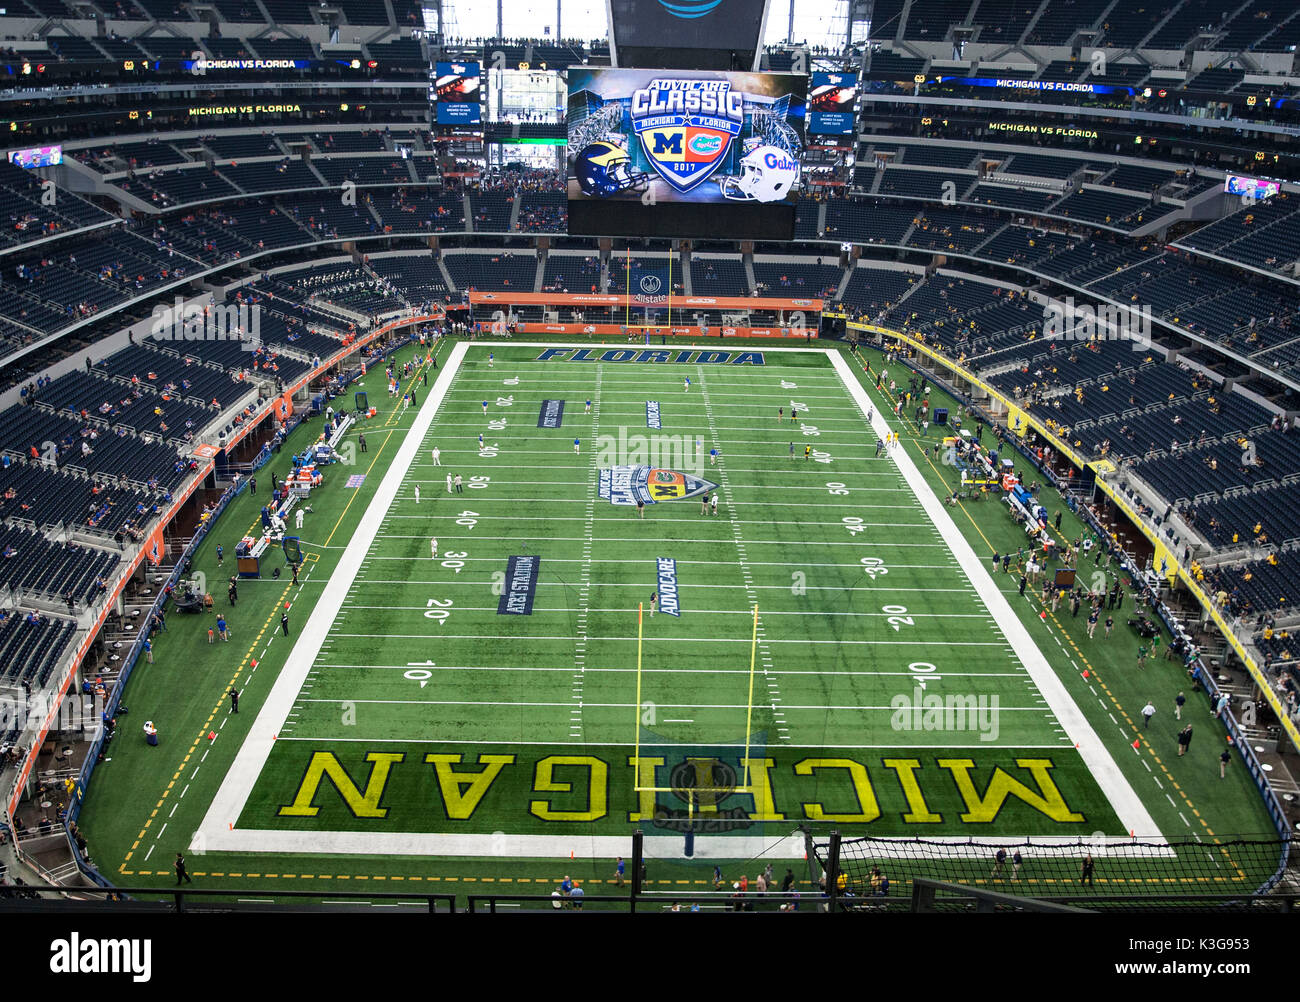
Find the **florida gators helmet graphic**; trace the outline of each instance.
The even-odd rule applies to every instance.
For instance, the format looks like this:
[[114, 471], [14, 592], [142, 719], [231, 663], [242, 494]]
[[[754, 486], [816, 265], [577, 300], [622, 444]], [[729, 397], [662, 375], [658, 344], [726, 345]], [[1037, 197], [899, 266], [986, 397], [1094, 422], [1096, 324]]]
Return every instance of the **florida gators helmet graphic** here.
[[573, 172], [584, 195], [599, 197], [608, 197], [621, 193], [640, 193], [647, 190], [650, 178], [646, 173], [632, 169], [631, 157], [624, 149], [609, 141], [596, 141], [583, 148], [575, 160]]
[[720, 179], [719, 184], [722, 195], [728, 199], [744, 201], [773, 202], [786, 198], [799, 178], [799, 163], [795, 156], [782, 148], [771, 145], [761, 145], [747, 152], [741, 161], [741, 174]]

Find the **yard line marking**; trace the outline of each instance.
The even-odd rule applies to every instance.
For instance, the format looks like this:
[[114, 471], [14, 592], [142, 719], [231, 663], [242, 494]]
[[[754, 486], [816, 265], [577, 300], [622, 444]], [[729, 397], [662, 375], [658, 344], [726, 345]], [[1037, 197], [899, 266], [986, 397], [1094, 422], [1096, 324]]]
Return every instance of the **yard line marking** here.
[[[331, 704], [348, 704], [412, 706], [419, 705], [440, 706], [571, 707], [571, 715], [578, 715], [582, 707], [627, 709], [639, 705], [631, 702], [613, 702], [587, 701], [576, 707], [572, 701], [556, 700], [510, 700], [501, 698], [481, 700], [463, 699], [390, 699], [320, 698], [301, 701], [305, 703]], [[835, 710], [871, 712], [878, 711], [896, 711], [897, 707], [888, 704], [876, 705], [842, 704], [820, 703], [809, 704], [785, 704], [786, 710]], [[741, 703], [677, 703], [657, 701], [657, 708], [744, 709], [748, 705]], [[1043, 711], [1041, 706], [1010, 706], [999, 702], [999, 710], [1038, 713]]]
[[[356, 605], [342, 611], [415, 611], [423, 613], [427, 606], [375, 605]], [[942, 619], [984, 619], [984, 614], [908, 612], [912, 618]], [[889, 619], [889, 613], [818, 610], [818, 615]], [[697, 615], [753, 616], [752, 608], [747, 610], [706, 609]], [[764, 615], [806, 617], [808, 612], [801, 610], [775, 611], [760, 613], [760, 620]], [[458, 606], [456, 612], [496, 612], [496, 606]], [[604, 614], [628, 614], [628, 608], [594, 608], [587, 611]], [[568, 609], [558, 609], [534, 611], [540, 613], [549, 612], [568, 616]], [[586, 619], [585, 612], [579, 611], [578, 620]], [[740, 586], [749, 589], [753, 586]]]
[[[764, 684], [768, 689], [768, 703], [774, 707], [780, 700], [780, 692], [770, 687], [768, 672], [772, 660], [762, 623], [762, 612], [758, 610], [757, 595], [753, 587], [753, 579], [748, 563], [745, 543], [740, 526], [744, 524], [762, 524], [744, 522], [738, 518], [734, 496], [730, 487], [727, 469], [727, 456], [723, 455], [717, 475], [726, 500], [728, 518], [738, 555], [738, 561], [750, 607], [755, 618], [755, 646], [763, 661]], [[718, 435], [718, 427], [714, 419], [710, 393], [702, 366], [697, 366], [697, 375], [703, 396], [711, 443], [721, 452], [722, 443]], [[788, 742], [789, 734], [778, 731], [779, 739]], [[751, 709], [747, 702], [746, 706], [747, 714]]]
[[[293, 737], [280, 733], [279, 741], [312, 742], [319, 744], [324, 741], [335, 743], [465, 745], [510, 747], [523, 746], [539, 746], [590, 747], [589, 741], [546, 741], [431, 738], [357, 737], [332, 736]], [[794, 749], [868, 750], [881, 749], [932, 749], [942, 751], [966, 749], [989, 750], [989, 743], [900, 744], [896, 742], [881, 744], [808, 744], [792, 743], [787, 747]], [[1015, 747], [1030, 750], [1059, 750], [1069, 747], [1069, 741], [1049, 743], [1026, 744], [1017, 743]], [[743, 741], [709, 741], [709, 747], [744, 749], [745, 745]], [[615, 741], [601, 741], [601, 746], [635, 748], [635, 742]], [[419, 838], [422, 833], [399, 833], [407, 837]], [[246, 835], [268, 835], [267, 831], [258, 832], [246, 831]], [[329, 836], [330, 832], [314, 832], [314, 836]], [[367, 836], [379, 837], [382, 833], [367, 832]], [[619, 836], [620, 844], [626, 845], [625, 836]], [[269, 851], [259, 844], [255, 851]], [[802, 840], [798, 846], [802, 852]]]
[[[916, 673], [905, 671], [807, 669], [771, 669], [772, 676], [790, 676], [901, 677], [914, 678]], [[572, 673], [572, 665], [549, 667], [513, 665], [501, 666], [472, 665], [438, 666], [439, 673], [458, 671]], [[643, 673], [678, 674], [748, 674], [748, 668], [725, 668], [709, 666], [697, 668], [642, 668]], [[995, 672], [965, 671], [959, 670], [944, 670], [945, 677], [997, 678], [1003, 677], [1025, 679], [1024, 671]], [[409, 665], [327, 663], [319, 663], [317, 667], [350, 670], [367, 669], [408, 671]], [[635, 667], [587, 667], [587, 673], [635, 673]], [[1041, 694], [1035, 697], [1041, 700]]]
[[[569, 636], [503, 635], [480, 634], [452, 635], [439, 633], [419, 634], [378, 633], [335, 633], [334, 636], [352, 639], [428, 639], [432, 637], [440, 637], [445, 640], [497, 640], [560, 641], [571, 643], [573, 638]], [[771, 640], [767, 643], [779, 644], [885, 646], [909, 646], [924, 645], [933, 646], [933, 638], [920, 638], [912, 640], [821, 640], [796, 638]], [[747, 637], [725, 638], [713, 637], [674, 637], [670, 638], [656, 638], [656, 642], [729, 643], [742, 643], [748, 646], [752, 641]], [[944, 641], [944, 647], [1001, 647], [1006, 645], [999, 641]], [[636, 637], [603, 636], [597, 639], [603, 642], [636, 642]]]
[[585, 677], [585, 658], [588, 640], [586, 623], [589, 606], [589, 590], [591, 582], [591, 566], [598, 478], [597, 454], [593, 443], [598, 440], [598, 426], [601, 401], [600, 397], [602, 365], [596, 365], [596, 384], [591, 398], [594, 410], [591, 416], [591, 439], [593, 446], [589, 451], [587, 493], [584, 512], [584, 536], [582, 544], [582, 565], [580, 571], [580, 589], [578, 599], [578, 620], [575, 626], [575, 661], [573, 677], [575, 707], [572, 712], [572, 724], [571, 733], [582, 733], [582, 689]]

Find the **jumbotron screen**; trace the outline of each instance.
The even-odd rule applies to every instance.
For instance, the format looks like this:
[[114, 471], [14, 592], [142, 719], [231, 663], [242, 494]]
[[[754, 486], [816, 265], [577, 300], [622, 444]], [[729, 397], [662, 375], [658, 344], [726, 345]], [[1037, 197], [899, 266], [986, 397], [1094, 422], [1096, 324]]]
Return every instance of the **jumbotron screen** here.
[[437, 62], [435, 83], [436, 120], [439, 125], [450, 125], [476, 123], [481, 121], [480, 102], [481, 69], [479, 62]]
[[577, 235], [715, 237], [734, 239], [792, 240], [805, 127], [807, 79], [805, 75], [702, 71], [588, 69], [573, 67], [568, 74], [568, 232]]

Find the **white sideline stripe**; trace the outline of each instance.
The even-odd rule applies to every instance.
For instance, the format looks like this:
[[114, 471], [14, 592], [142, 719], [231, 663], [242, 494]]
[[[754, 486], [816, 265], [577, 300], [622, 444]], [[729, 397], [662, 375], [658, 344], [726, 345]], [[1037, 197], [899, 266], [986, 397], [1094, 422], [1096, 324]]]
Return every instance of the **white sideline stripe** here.
[[[455, 344], [374, 496], [306, 623], [300, 630], [283, 667], [213, 799], [189, 847], [192, 852], [195, 846], [236, 851], [266, 851], [262, 840], [243, 831], [235, 832], [231, 827], [237, 821], [274, 746], [274, 738], [286, 724], [300, 692], [368, 552], [413, 460], [422, 448], [422, 443], [469, 347], [465, 341]], [[321, 833], [291, 833], [295, 852], [307, 852], [321, 845]]]
[[[1027, 630], [989, 574], [985, 561], [977, 557], [904, 448], [891, 453], [900, 471], [946, 541], [968, 579], [978, 589], [996, 623], [1071, 740], [1077, 745], [1080, 757], [1115, 810], [1125, 830], [1143, 837], [1163, 838], [1156, 823], [1068, 692]], [[889, 426], [879, 412], [872, 409], [870, 398], [838, 351], [828, 352], [832, 366], [864, 414], [872, 413], [871, 425], [882, 439]]]

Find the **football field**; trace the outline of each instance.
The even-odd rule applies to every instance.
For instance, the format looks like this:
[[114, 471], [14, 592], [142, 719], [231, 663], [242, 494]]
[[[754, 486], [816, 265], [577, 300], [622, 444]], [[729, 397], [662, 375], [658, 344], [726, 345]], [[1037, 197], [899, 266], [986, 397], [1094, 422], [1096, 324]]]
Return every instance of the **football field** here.
[[413, 424], [350, 540], [308, 620], [287, 640], [293, 649], [209, 808], [195, 841], [205, 851], [473, 856], [617, 856], [634, 828], [645, 830], [649, 855], [678, 855], [688, 827], [701, 857], [740, 858], [790, 848], [799, 824], [833, 824], [847, 833], [993, 839], [1159, 836], [1159, 829], [993, 579], [903, 448], [877, 450], [889, 427], [839, 351], [588, 348], [502, 343], [455, 346], [422, 398]]

